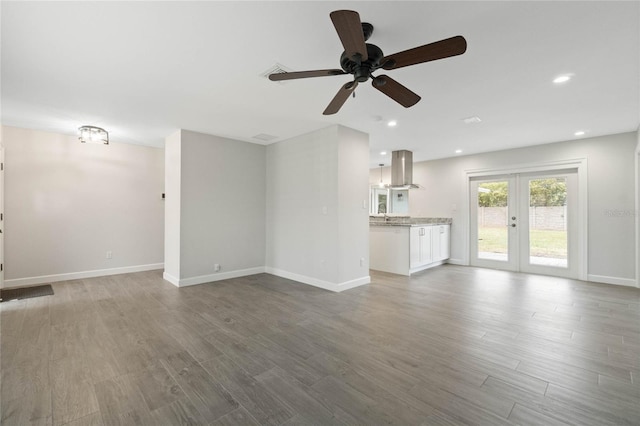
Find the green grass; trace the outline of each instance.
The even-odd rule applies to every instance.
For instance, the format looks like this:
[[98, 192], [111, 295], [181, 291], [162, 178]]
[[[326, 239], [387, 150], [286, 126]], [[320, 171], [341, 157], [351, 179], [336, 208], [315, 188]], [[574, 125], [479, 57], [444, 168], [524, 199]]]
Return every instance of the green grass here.
[[[566, 258], [567, 254], [567, 235], [566, 231], [539, 230], [530, 230], [530, 255], [533, 256], [555, 258]], [[478, 229], [479, 236], [478, 249], [481, 252], [498, 253], [506, 253], [507, 247], [507, 227], [484, 227]]]

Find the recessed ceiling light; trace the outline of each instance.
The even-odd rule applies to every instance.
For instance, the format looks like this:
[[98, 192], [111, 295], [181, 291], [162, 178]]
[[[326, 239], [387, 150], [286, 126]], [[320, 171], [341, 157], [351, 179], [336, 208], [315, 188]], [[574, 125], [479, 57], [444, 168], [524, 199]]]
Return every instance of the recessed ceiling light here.
[[561, 75], [557, 77], [553, 80], [553, 83], [557, 84], [561, 84], [567, 82], [572, 78], [572, 74], [564, 74], [566, 75]]
[[456, 152], [454, 153], [458, 154], [462, 152], [462, 150], [460, 149], [458, 149], [454, 151]]
[[382, 151], [381, 150], [380, 155], [387, 155], [387, 152], [386, 151]]
[[585, 134], [585, 131], [577, 131], [573, 134], [576, 136], [581, 136]]
[[393, 120], [392, 120], [387, 123], [387, 125], [390, 127], [395, 127], [397, 125], [397, 121]]

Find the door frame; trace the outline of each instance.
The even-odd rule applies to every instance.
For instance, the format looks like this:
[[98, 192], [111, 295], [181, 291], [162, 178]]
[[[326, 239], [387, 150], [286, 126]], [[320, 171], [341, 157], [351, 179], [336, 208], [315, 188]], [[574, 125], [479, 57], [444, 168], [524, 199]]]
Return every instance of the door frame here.
[[588, 206], [587, 173], [588, 163], [586, 158], [571, 159], [547, 162], [526, 163], [503, 167], [498, 167], [464, 170], [463, 175], [463, 183], [464, 193], [461, 213], [463, 226], [463, 257], [462, 262], [465, 266], [470, 264], [470, 187], [471, 179], [500, 175], [559, 171], [565, 169], [577, 169], [578, 188], [577, 223], [576, 228], [578, 246], [576, 250], [578, 279], [587, 281], [588, 273]]

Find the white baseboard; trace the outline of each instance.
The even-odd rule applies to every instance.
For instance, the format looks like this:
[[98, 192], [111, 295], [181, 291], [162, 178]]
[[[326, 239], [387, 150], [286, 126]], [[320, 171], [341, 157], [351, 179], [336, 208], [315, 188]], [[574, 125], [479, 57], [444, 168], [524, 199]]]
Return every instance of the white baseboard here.
[[223, 280], [253, 275], [265, 272], [265, 267], [261, 266], [262, 267], [257, 267], [226, 272], [222, 272], [200, 276], [178, 279], [165, 273], [163, 276], [165, 279], [178, 287], [183, 287], [218, 281]]
[[163, 269], [164, 263], [155, 263], [157, 264], [140, 265], [107, 269], [95, 270], [42, 276], [22, 278], [5, 280], [3, 288], [9, 288], [56, 282], [105, 276], [153, 270]]
[[451, 259], [447, 259], [445, 263], [452, 264], [452, 265], [469, 266], [469, 263], [464, 261], [461, 259], [457, 259], [449, 258]]
[[341, 292], [347, 290], [364, 285], [368, 284], [372, 281], [371, 280], [370, 276], [367, 276], [348, 281], [336, 285], [337, 290], [334, 291]]
[[589, 281], [601, 283], [611, 284], [625, 286], [633, 287], [637, 287], [636, 279], [606, 276], [590, 274], [587, 274], [587, 280]]
[[434, 267], [439, 266], [445, 263], [445, 261], [439, 261], [426, 265], [425, 265], [411, 269], [410, 268], [409, 275], [429, 269]]
[[177, 287], [181, 286], [179, 284], [179, 279], [171, 275], [166, 272], [163, 272], [163, 279], [169, 282], [175, 286]]
[[370, 276], [367, 276], [341, 283], [334, 283], [307, 276], [294, 273], [271, 267], [266, 267], [264, 272], [277, 276], [310, 285], [334, 292], [339, 292], [370, 283]]

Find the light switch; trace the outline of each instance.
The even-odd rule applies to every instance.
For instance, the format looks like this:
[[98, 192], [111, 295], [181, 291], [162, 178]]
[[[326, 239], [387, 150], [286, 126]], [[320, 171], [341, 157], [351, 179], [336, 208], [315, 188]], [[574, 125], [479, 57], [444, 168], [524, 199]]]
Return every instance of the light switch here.
[[322, 209], [322, 213], [323, 215], [327, 215], [328, 211], [327, 206], [323, 206]]

